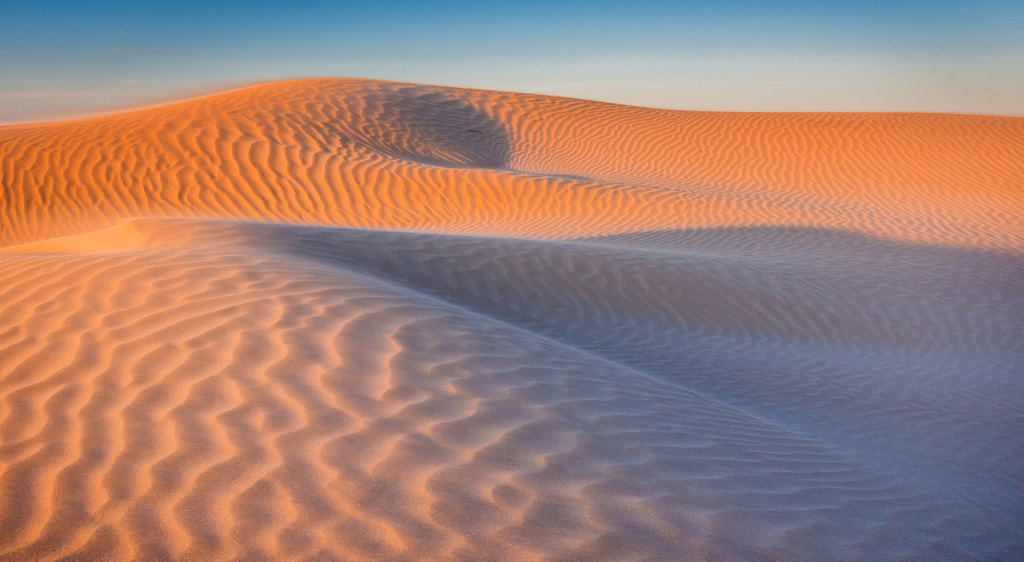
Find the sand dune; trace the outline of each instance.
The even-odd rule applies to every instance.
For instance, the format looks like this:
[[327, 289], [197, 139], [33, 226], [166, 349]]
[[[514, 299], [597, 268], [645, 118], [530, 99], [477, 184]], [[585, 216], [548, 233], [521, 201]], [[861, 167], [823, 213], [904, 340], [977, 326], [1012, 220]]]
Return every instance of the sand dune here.
[[11, 244], [96, 229], [141, 216], [208, 217], [513, 236], [561, 238], [704, 227], [784, 225], [834, 229], [913, 241], [1010, 249], [1020, 248], [1024, 199], [1020, 179], [1024, 173], [1024, 119], [1006, 117], [896, 114], [731, 114], [649, 110], [559, 98], [359, 81], [316, 80], [270, 84], [154, 109], [64, 123], [0, 127], [0, 159], [5, 180], [2, 243]]
[[350, 80], [306, 80], [264, 85], [152, 109], [66, 122], [0, 128], [0, 559], [777, 559], [1011, 559], [1024, 549], [1024, 189], [1024, 118], [910, 114], [742, 114], [665, 111], [541, 96]]

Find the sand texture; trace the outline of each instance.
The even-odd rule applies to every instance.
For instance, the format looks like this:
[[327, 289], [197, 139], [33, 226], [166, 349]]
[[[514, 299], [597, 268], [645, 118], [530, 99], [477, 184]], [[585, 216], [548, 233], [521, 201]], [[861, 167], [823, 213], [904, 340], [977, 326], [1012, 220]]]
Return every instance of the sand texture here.
[[154, 108], [74, 121], [0, 127], [0, 560], [261, 560], [582, 560], [1019, 559], [1024, 539], [1024, 118], [926, 114], [787, 114], [666, 111], [551, 97], [356, 80], [301, 80], [263, 85]]

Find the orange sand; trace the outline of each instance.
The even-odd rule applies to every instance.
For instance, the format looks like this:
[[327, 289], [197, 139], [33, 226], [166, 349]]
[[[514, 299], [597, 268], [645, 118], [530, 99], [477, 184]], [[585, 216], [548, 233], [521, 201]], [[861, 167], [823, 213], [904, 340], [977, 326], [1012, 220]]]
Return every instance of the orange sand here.
[[925, 114], [762, 114], [665, 111], [542, 96], [351, 80], [306, 80], [269, 84], [147, 110], [66, 122], [0, 128], [0, 559], [492, 559], [1011, 558], [1024, 547], [1024, 191], [1024, 118]]

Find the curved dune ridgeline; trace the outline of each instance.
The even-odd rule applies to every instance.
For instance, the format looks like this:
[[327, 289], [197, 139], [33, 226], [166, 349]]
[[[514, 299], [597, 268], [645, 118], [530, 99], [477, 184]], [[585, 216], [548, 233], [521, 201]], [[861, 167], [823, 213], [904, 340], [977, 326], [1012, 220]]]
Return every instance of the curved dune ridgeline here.
[[85, 231], [141, 216], [204, 217], [555, 238], [686, 228], [734, 226], [809, 226], [933, 243], [1019, 249], [1024, 201], [1024, 118], [913, 114], [759, 114], [664, 111], [540, 96], [348, 80], [306, 80], [264, 85], [157, 108], [83, 120], [0, 128], [5, 227], [0, 243], [12, 244]]
[[149, 109], [74, 121], [0, 127], [0, 559], [656, 559], [1012, 559], [1024, 549], [1024, 213], [1024, 118], [913, 114], [772, 114], [665, 111], [542, 96], [356, 80], [301, 80], [263, 85]]

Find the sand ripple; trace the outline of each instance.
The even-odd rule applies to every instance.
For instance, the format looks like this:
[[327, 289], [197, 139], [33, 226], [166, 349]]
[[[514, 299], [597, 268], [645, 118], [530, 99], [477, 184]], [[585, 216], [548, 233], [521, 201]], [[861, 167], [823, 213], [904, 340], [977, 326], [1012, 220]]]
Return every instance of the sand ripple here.
[[1024, 547], [1024, 377], [1024, 143], [1024, 119], [980, 116], [837, 114], [727, 114], [659, 111], [548, 97], [351, 80], [313, 80], [266, 85], [153, 109], [60, 123], [0, 128], [0, 559], [899, 559], [1013, 559]]

